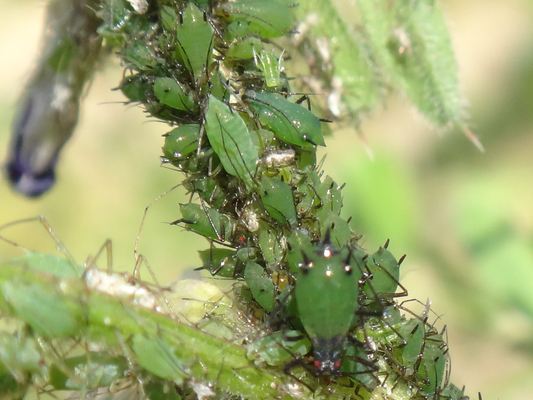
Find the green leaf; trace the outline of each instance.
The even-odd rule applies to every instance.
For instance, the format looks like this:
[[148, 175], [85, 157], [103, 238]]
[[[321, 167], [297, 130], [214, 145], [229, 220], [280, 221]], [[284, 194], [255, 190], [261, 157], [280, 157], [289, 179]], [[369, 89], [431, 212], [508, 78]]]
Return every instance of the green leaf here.
[[442, 11], [435, 1], [430, 0], [410, 1], [368, 0], [357, 0], [366, 31], [376, 59], [382, 70], [383, 75], [393, 84], [405, 92], [414, 104], [430, 122], [440, 127], [459, 127], [482, 150], [481, 145], [465, 125], [464, 100], [459, 89], [456, 63], [450, 37]]

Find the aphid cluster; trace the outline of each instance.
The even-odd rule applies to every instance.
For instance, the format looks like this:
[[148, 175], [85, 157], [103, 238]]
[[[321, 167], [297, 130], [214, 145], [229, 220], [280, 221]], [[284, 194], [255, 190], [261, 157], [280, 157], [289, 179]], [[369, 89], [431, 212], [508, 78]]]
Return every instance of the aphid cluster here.
[[[340, 215], [342, 204], [341, 188], [329, 177], [324, 178], [316, 162], [316, 147], [325, 145], [321, 120], [305, 106], [306, 97], [294, 96], [282, 65], [290, 53], [273, 44], [273, 39], [291, 35], [296, 24], [291, 17], [291, 6], [281, 1], [245, 0], [232, 2], [219, 1], [163, 3], [160, 8], [150, 7], [141, 14], [128, 6], [112, 8], [116, 1], [105, 3], [99, 14], [105, 22], [100, 29], [106, 39], [121, 44], [120, 57], [127, 70], [119, 87], [130, 101], [142, 103], [150, 115], [176, 126], [165, 137], [163, 160], [185, 174], [183, 184], [191, 193], [191, 202], [180, 205], [181, 217], [173, 222], [207, 238], [212, 247], [200, 253], [204, 269], [219, 277], [244, 279], [242, 295], [266, 313], [274, 334], [251, 345], [251, 353], [258, 363], [276, 364], [272, 344], [284, 343], [277, 365], [284, 363], [284, 371], [306, 385], [313, 386], [291, 372], [301, 364], [315, 376], [347, 376], [360, 393], [372, 391], [394, 380], [396, 386], [406, 385], [414, 396], [438, 397], [447, 384], [443, 379], [447, 355], [444, 341], [429, 323], [402, 317], [394, 298], [407, 292], [397, 293], [400, 264], [385, 247], [370, 255], [357, 245], [358, 238]], [[299, 336], [290, 338], [295, 329], [305, 333], [312, 344], [313, 365], [309, 367], [304, 356], [309, 347], [296, 349], [286, 343], [302, 340]], [[402, 371], [386, 380], [380, 376], [397, 371]]]

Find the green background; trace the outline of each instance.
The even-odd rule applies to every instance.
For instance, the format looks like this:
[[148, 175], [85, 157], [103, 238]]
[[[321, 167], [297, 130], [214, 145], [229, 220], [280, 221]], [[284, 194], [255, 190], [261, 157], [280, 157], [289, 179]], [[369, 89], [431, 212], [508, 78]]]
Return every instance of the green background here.
[[[345, 216], [353, 216], [352, 228], [365, 235], [364, 246], [371, 252], [390, 237], [390, 250], [399, 257], [406, 252], [402, 280], [412, 296], [424, 302], [429, 298], [436, 313], [443, 316], [439, 324], [447, 326], [452, 359], [452, 381], [459, 386], [465, 384], [471, 397], [480, 390], [485, 399], [529, 399], [533, 386], [533, 118], [533, 4], [525, 0], [455, 0], [441, 3], [448, 17], [465, 94], [470, 103], [471, 127], [487, 149], [483, 155], [458, 132], [439, 133], [431, 128], [402, 95], [393, 96], [361, 126], [375, 155], [371, 162], [354, 131], [345, 128], [327, 141], [325, 171], [339, 183], [347, 183], [344, 193]], [[107, 237], [113, 240], [114, 269], [124, 271], [134, 270], [133, 248], [145, 206], [182, 179], [180, 173], [160, 167], [161, 136], [169, 127], [146, 118], [139, 106], [124, 106], [122, 94], [109, 89], [117, 86], [122, 73], [112, 56], [100, 69], [83, 104], [79, 127], [60, 159], [57, 186], [39, 200], [28, 200], [13, 193], [5, 181], [0, 180], [0, 224], [43, 213], [79, 263], [98, 250]], [[45, 4], [42, 0], [11, 1], [0, 0], [0, 62], [0, 148], [6, 149], [18, 97], [36, 64]], [[162, 283], [193, 275], [192, 269], [199, 265], [196, 250], [205, 249], [208, 242], [167, 223], [180, 218], [178, 203], [188, 201], [178, 189], [150, 208], [142, 233], [139, 251], [146, 256]], [[44, 230], [35, 222], [0, 232], [29, 248], [52, 252], [55, 246]], [[19, 250], [0, 242], [0, 254], [4, 257], [20, 254]]]

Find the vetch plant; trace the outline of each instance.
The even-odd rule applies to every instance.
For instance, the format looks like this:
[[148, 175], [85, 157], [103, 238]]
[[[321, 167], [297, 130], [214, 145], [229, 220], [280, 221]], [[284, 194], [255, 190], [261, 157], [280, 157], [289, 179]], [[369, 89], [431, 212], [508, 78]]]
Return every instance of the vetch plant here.
[[[181, 217], [171, 222], [209, 240], [210, 248], [200, 253], [201, 267], [217, 278], [231, 278], [235, 283], [222, 291], [210, 283], [186, 281], [172, 285], [150, 284], [139, 279], [138, 269], [145, 261], [139, 253], [133, 275], [113, 273], [109, 244], [80, 267], [70, 255], [44, 218], [39, 218], [66, 258], [31, 252], [4, 262], [0, 269], [1, 311], [7, 323], [0, 355], [4, 366], [2, 396], [16, 399], [33, 390], [42, 395], [74, 390], [74, 397], [127, 395], [136, 398], [267, 398], [466, 399], [463, 391], [449, 382], [450, 364], [444, 328], [438, 328], [428, 302], [417, 308], [400, 299], [408, 293], [399, 281], [400, 263], [385, 246], [368, 253], [342, 214], [342, 187], [322, 171], [315, 149], [326, 144], [325, 131], [332, 119], [346, 118], [356, 127], [392, 87], [401, 88], [432, 124], [459, 126], [479, 146], [465, 124], [452, 52], [440, 9], [432, 0], [400, 3], [358, 1], [362, 22], [357, 30], [341, 19], [332, 2], [294, 4], [281, 0], [197, 1], [104, 0], [91, 2], [58, 0], [51, 3], [50, 14], [64, 22], [50, 25], [55, 31], [36, 76], [52, 69], [52, 78], [30, 83], [13, 137], [7, 175], [21, 193], [37, 197], [52, 186], [58, 153], [74, 127], [56, 122], [75, 117], [69, 105], [78, 105], [82, 89], [93, 68], [81, 55], [102, 56], [115, 51], [125, 69], [119, 87], [130, 103], [141, 104], [152, 118], [167, 122], [171, 128], [164, 138], [162, 163], [176, 170], [191, 199], [178, 207]], [[312, 87], [330, 93], [322, 105]], [[96, 266], [105, 251], [108, 271]], [[307, 72], [294, 76], [292, 68], [308, 67]], [[79, 19], [91, 21], [78, 33]]]

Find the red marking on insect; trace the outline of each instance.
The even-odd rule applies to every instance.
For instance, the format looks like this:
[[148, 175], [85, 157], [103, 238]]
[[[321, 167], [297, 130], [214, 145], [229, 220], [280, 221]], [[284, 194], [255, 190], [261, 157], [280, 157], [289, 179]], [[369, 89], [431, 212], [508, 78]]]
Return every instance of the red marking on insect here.
[[245, 240], [243, 236], [242, 236], [238, 238], [239, 243], [240, 242], [244, 242], [244, 240]]
[[317, 369], [320, 365], [320, 362], [316, 360], [314, 361], [314, 365]]

